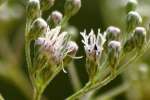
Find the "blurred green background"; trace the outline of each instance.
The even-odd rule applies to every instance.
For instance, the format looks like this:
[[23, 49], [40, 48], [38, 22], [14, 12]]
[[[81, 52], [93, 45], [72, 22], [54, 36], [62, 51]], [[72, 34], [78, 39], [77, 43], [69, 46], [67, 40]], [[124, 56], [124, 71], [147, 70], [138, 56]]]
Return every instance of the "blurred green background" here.
[[[0, 7], [0, 92], [6, 100], [30, 100], [32, 95], [32, 91], [28, 77], [24, 51], [24, 35], [26, 14], [25, 13], [27, 0], [4, 0], [4, 3]], [[125, 6], [127, 0], [82, 0], [82, 7], [78, 14], [77, 14], [70, 19], [69, 23], [74, 26], [80, 31], [84, 31], [85, 28], [88, 32], [93, 28], [96, 32], [99, 27], [102, 32], [109, 26], [112, 25], [116, 26], [120, 28], [124, 31], [125, 27], [125, 19], [126, 15]], [[70, 77], [69, 73], [67, 74], [61, 72], [49, 85], [44, 93], [45, 97], [45, 100], [63, 100], [74, 92], [70, 81]], [[138, 76], [140, 72], [137, 71], [131, 75], [128, 73], [129, 76], [123, 74], [123, 75], [119, 76], [114, 80], [106, 86], [99, 91], [98, 94], [102, 93], [124, 82], [124, 77], [128, 77], [126, 81], [131, 81], [135, 79], [141, 81]], [[139, 5], [137, 9], [144, 19], [144, 26], [148, 27], [150, 15], [149, 13], [150, 5], [150, 0], [139, 0]], [[87, 74], [84, 66], [85, 62], [85, 58], [79, 60], [75, 60], [76, 68], [83, 86], [88, 80]], [[150, 93], [150, 86], [146, 85], [150, 82], [150, 76], [148, 71], [146, 74], [145, 83], [139, 83], [138, 87], [142, 85], [142, 86], [146, 86], [147, 90], [142, 90], [148, 92], [142, 92], [144, 97], [148, 97], [141, 100], [150, 100], [147, 93]], [[139, 61], [134, 65], [138, 70], [137, 66], [145, 66], [149, 69], [150, 62], [149, 61], [150, 57], [150, 53], [148, 51], [145, 56]], [[58, 10], [63, 12], [63, 7], [65, 0], [56, 0], [56, 4], [50, 11], [44, 12], [44, 19], [50, 14], [52, 10]], [[126, 100], [127, 97], [133, 100], [140, 100], [138, 99], [130, 98], [127, 93], [123, 93], [113, 99], [120, 100]], [[80, 47], [77, 55], [84, 55], [83, 46], [80, 42], [81, 38], [78, 31], [77, 35], [79, 36], [77, 40]], [[138, 91], [136, 87], [133, 86], [133, 92]], [[140, 93], [142, 91], [139, 89]], [[134, 78], [131, 77], [133, 75]]]

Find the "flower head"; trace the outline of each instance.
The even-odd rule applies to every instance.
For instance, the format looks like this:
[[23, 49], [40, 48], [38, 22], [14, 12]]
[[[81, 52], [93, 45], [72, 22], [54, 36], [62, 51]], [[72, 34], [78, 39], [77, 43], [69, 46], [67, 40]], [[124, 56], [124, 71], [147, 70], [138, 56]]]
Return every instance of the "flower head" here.
[[96, 38], [96, 35], [95, 35], [93, 30], [90, 30], [92, 31], [88, 34], [90, 35], [86, 35], [86, 31], [82, 32], [81, 34], [83, 38], [82, 42], [84, 43], [84, 47], [86, 54], [86, 55], [88, 58], [89, 59], [96, 61], [94, 60], [98, 60], [98, 59], [101, 55], [103, 49], [103, 45], [105, 41], [105, 39], [101, 33], [100, 32], [99, 30]]
[[48, 57], [52, 63], [56, 64], [60, 64], [63, 60], [67, 52], [67, 45], [69, 38], [69, 34], [68, 36], [67, 32], [64, 32], [60, 33], [61, 29], [61, 27], [59, 26], [55, 27], [57, 28], [52, 29], [46, 33], [45, 33], [43, 37], [39, 37], [36, 41], [37, 46], [38, 45], [41, 45], [42, 49], [43, 50], [45, 51], [48, 56]]

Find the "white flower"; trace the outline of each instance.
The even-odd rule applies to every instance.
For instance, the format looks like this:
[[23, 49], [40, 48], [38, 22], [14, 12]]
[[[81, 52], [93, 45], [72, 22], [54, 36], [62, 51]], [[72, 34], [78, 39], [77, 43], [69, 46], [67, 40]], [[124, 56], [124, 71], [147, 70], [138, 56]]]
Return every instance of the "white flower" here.
[[105, 40], [104, 36], [100, 33], [100, 30], [98, 30], [97, 38], [96, 36], [97, 35], [95, 35], [93, 30], [90, 30], [92, 31], [88, 34], [90, 35], [86, 35], [86, 31], [82, 32], [81, 34], [83, 38], [82, 42], [83, 42], [86, 54], [89, 59], [94, 60], [98, 60], [98, 59], [101, 55], [103, 49], [103, 45], [105, 41]]
[[67, 52], [66, 48], [69, 38], [69, 36], [67, 32], [64, 32], [60, 33], [61, 29], [61, 28], [62, 27], [58, 26], [55, 28], [50, 30], [46, 33], [45, 33], [43, 37], [39, 37], [35, 42], [37, 45], [41, 45], [42, 49], [47, 53], [49, 58], [51, 61], [52, 62], [55, 64], [59, 64], [63, 61], [64, 57], [65, 56]]

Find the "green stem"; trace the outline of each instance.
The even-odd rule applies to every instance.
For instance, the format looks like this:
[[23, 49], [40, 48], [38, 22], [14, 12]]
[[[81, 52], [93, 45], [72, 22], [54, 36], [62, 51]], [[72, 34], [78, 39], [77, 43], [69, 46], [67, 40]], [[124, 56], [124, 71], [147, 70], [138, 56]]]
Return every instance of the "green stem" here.
[[70, 64], [70, 66], [68, 66], [68, 69], [70, 76], [69, 76], [74, 90], [75, 92], [79, 90], [81, 88], [81, 84], [78, 76], [77, 71], [72, 61]]
[[67, 23], [71, 17], [69, 16], [64, 16], [64, 17], [61, 22], [60, 24], [62, 28], [62, 30], [65, 26], [66, 23], [67, 25]]
[[27, 64], [28, 65], [28, 69], [29, 71], [32, 67], [31, 57], [30, 52], [30, 42], [31, 42], [29, 38], [28, 37], [29, 29], [30, 31], [31, 20], [29, 20], [27, 19], [26, 23], [25, 36], [25, 51]]
[[42, 92], [38, 91], [40, 90], [34, 89], [34, 99], [32, 100], [40, 100], [41, 98]]
[[[106, 85], [113, 80], [120, 74], [124, 71], [126, 66], [130, 63], [134, 61], [137, 56], [136, 54], [133, 58], [132, 58], [124, 65], [119, 69], [118, 70], [116, 73], [116, 75], [114, 75], [110, 74], [108, 77], [101, 81], [102, 80], [95, 82], [97, 83], [93, 84], [87, 85], [77, 92], [71, 96], [66, 99], [67, 100], [77, 100], [75, 99], [79, 98], [84, 95], [90, 91], [95, 89], [96, 90], [101, 88]], [[105, 71], [109, 69], [105, 68], [107, 69], [103, 71], [106, 72], [110, 73], [110, 71]]]
[[25, 47], [26, 59], [28, 67], [28, 69], [31, 69], [32, 68], [32, 64], [30, 54], [30, 42], [27, 40], [26, 39]]
[[130, 85], [128, 83], [124, 83], [123, 85], [116, 87], [116, 88], [109, 91], [95, 98], [94, 100], [106, 100], [114, 97], [124, 92], [129, 89]]
[[91, 85], [90, 81], [89, 83], [87, 83], [84, 87], [74, 94], [66, 99], [67, 100], [75, 100], [80, 97], [86, 94], [84, 93], [87, 93], [87, 90], [88, 92]]

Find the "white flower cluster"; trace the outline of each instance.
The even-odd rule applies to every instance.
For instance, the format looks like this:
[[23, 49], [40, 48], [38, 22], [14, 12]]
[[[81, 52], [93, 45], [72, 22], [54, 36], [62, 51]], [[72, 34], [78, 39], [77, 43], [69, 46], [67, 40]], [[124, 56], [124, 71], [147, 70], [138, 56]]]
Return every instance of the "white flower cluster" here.
[[[48, 56], [51, 61], [52, 62], [56, 64], [57, 64], [61, 63], [68, 53], [72, 51], [73, 49], [74, 51], [74, 47], [67, 47], [69, 46], [68, 42], [69, 43], [73, 44], [71, 43], [73, 42], [75, 44], [73, 41], [72, 42], [70, 42], [69, 39], [69, 34], [66, 32], [59, 33], [61, 32], [61, 28], [62, 27], [58, 26], [57, 27], [48, 31], [44, 34], [44, 36], [38, 38], [35, 42], [37, 45], [41, 45], [43, 51], [44, 50], [47, 54]], [[78, 49], [78, 46], [76, 44], [75, 46], [75, 49]]]
[[84, 43], [84, 46], [87, 57], [92, 60], [97, 60], [97, 57], [98, 59], [101, 55], [103, 48], [103, 46], [105, 42], [105, 37], [100, 33], [100, 29], [98, 32], [97, 37], [95, 36], [97, 35], [95, 35], [93, 30], [90, 30], [92, 31], [88, 34], [90, 35], [86, 35], [86, 31], [82, 32], [81, 34], [83, 38], [82, 42]]

